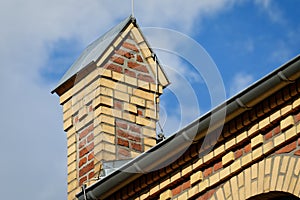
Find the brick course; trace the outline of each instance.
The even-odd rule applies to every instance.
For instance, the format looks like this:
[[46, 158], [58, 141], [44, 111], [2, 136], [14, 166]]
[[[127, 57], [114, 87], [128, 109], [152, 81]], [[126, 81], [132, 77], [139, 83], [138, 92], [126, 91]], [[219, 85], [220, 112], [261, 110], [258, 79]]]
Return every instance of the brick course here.
[[[156, 91], [156, 87], [154, 83], [153, 58], [147, 44], [143, 41], [143, 37], [134, 25], [130, 24], [122, 33], [95, 63], [92, 63], [79, 73], [73, 83], [66, 82], [57, 92], [60, 97], [60, 103], [63, 107], [63, 128], [67, 133], [68, 143], [68, 199], [74, 199], [75, 194], [79, 191], [81, 185], [85, 183], [90, 185], [94, 176], [98, 173], [103, 161], [136, 157], [138, 155], [156, 144], [156, 132], [155, 134], [157, 116], [153, 114], [154, 110], [154, 94]], [[156, 99], [159, 103], [159, 97], [162, 93], [162, 86], [159, 84]], [[165, 77], [161, 73], [162, 80], [166, 81]], [[122, 198], [129, 195], [122, 194]], [[162, 73], [160, 67], [158, 72]]]
[[[202, 144], [193, 144], [189, 149], [182, 157], [163, 169], [159, 171], [158, 175], [152, 174], [152, 177], [159, 176], [161, 181], [164, 177], [168, 177], [163, 183], [158, 183], [159, 188], [152, 194], [148, 194], [147, 199], [158, 199], [166, 194], [168, 198], [177, 199], [245, 199], [263, 192], [268, 192], [272, 188], [285, 188], [285, 190], [295, 194], [294, 188], [297, 183], [296, 175], [289, 175], [295, 169], [300, 171], [300, 165], [290, 164], [289, 159], [283, 159], [283, 162], [273, 158], [280, 156], [300, 156], [300, 147], [299, 143], [300, 127], [296, 119], [299, 112], [297, 108], [293, 111], [289, 110], [292, 106], [284, 106], [284, 113], [281, 115], [282, 110], [281, 105], [290, 100], [289, 98], [281, 99], [278, 102], [275, 97], [273, 103], [280, 105], [274, 105], [270, 102], [268, 103], [262, 102], [262, 105], [271, 107], [266, 110], [261, 106], [248, 115], [242, 115], [246, 118], [252, 117], [248, 122], [229, 123], [231, 128], [227, 128], [225, 124], [222, 136], [227, 135], [231, 137], [221, 137], [213, 152], [199, 158], [198, 155], [193, 153], [193, 149], [199, 149]], [[222, 159], [230, 151], [234, 152], [227, 167], [222, 164]], [[192, 186], [182, 190], [182, 185], [190, 178]], [[191, 178], [196, 176], [199, 171], [203, 171], [203, 179]], [[247, 131], [242, 127], [238, 128], [238, 123], [242, 123], [247, 124]], [[181, 170], [181, 164], [185, 164], [190, 163], [190, 167], [185, 167]], [[286, 125], [280, 126], [282, 120], [288, 119]], [[276, 170], [282, 168], [281, 172], [276, 173]], [[294, 167], [293, 170], [288, 170], [288, 167]], [[284, 183], [292, 183], [294, 187]], [[275, 110], [280, 110], [279, 115], [273, 113], [279, 113]], [[290, 115], [293, 115], [293, 123], [291, 119]], [[258, 122], [261, 118], [265, 122]], [[278, 163], [285, 163], [284, 167]], [[230, 129], [235, 131], [230, 134]], [[272, 111], [273, 117], [266, 117], [271, 115]], [[232, 140], [232, 134], [236, 139]], [[249, 176], [249, 180], [244, 178]], [[259, 109], [263, 109], [262, 113]], [[294, 160], [293, 163], [298, 163]], [[274, 96], [281, 96], [276, 94]], [[139, 189], [142, 190], [143, 186]], [[170, 176], [169, 174], [175, 174]], [[154, 184], [154, 182], [148, 182]], [[195, 155], [195, 157], [190, 156]]]
[[[222, 133], [214, 150], [199, 155], [202, 140], [193, 143], [181, 157], [161, 169], [141, 175], [126, 186], [105, 199], [170, 199], [247, 199], [256, 195], [274, 190], [288, 192], [296, 196], [300, 196], [300, 181], [299, 177], [300, 169], [300, 134], [299, 115], [300, 105], [299, 96], [300, 80], [289, 82], [275, 93], [246, 109], [240, 115], [228, 120], [224, 125]], [[99, 68], [85, 78], [80, 78], [74, 87], [62, 94], [60, 102], [63, 106], [64, 118], [64, 129], [67, 133], [68, 143], [68, 194], [74, 194], [79, 185], [89, 181], [96, 174], [95, 167], [103, 160], [130, 158], [155, 144], [155, 123], [156, 117], [153, 113], [154, 107], [154, 79], [149, 62], [151, 51], [138, 49], [144, 44], [139, 34], [133, 35], [129, 32], [137, 29], [132, 25], [130, 30], [125, 30], [122, 35], [105, 54], [110, 55], [110, 59], [103, 58], [96, 64]]]

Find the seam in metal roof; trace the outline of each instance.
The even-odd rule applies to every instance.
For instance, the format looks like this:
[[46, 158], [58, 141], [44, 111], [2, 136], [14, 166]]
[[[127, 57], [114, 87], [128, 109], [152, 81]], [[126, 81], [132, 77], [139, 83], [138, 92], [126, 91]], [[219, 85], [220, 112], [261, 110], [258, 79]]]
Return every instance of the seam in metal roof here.
[[111, 29], [102, 36], [93, 42], [87, 47], [85, 49], [79, 57], [71, 66], [64, 75], [59, 82], [53, 91], [54, 91], [65, 82], [85, 67], [90, 63], [97, 60], [105, 51], [113, 41], [116, 37], [128, 24], [132, 19], [134, 19], [131, 15], [124, 20], [116, 26]]

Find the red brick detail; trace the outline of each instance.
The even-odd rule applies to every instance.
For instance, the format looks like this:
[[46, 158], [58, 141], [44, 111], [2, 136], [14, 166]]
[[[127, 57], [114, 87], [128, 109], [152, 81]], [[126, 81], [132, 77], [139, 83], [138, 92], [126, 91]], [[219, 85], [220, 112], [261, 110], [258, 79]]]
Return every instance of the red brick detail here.
[[80, 186], [84, 184], [87, 180], [87, 176], [82, 177], [79, 181], [79, 184]]
[[123, 68], [120, 66], [118, 66], [114, 64], [107, 64], [103, 67], [106, 69], [107, 69], [120, 73], [122, 73]]
[[265, 134], [264, 138], [265, 136], [265, 140], [267, 140], [271, 138], [272, 138], [273, 134], [273, 131], [270, 131], [266, 134]]
[[139, 135], [132, 133], [128, 133], [128, 139], [132, 141], [141, 142], [141, 137]]
[[89, 112], [92, 112], [93, 110], [93, 106], [91, 106], [93, 105], [89, 106]]
[[120, 57], [114, 56], [111, 58], [111, 62], [112, 61], [118, 64], [123, 65], [124, 63], [124, 59]]
[[117, 127], [125, 129], [127, 129], [127, 123], [125, 122], [120, 121], [116, 121], [116, 123]]
[[136, 144], [138, 143], [131, 142], [131, 145], [132, 149], [137, 150], [135, 151], [140, 151], [141, 153], [142, 149], [142, 145], [140, 144]]
[[138, 77], [139, 80], [142, 80], [147, 82], [154, 83], [154, 81], [152, 77], [148, 75], [145, 75], [139, 74]]
[[214, 171], [216, 171], [222, 168], [223, 168], [222, 162], [219, 162], [215, 164], [214, 167]]
[[235, 154], [235, 159], [236, 159], [240, 158], [243, 154], [243, 149], [240, 149], [236, 151]]
[[288, 153], [296, 149], [297, 144], [296, 140], [295, 142], [293, 142], [280, 149], [281, 150], [276, 151], [276, 154]]
[[127, 69], [126, 68], [124, 73], [129, 76], [135, 78], [136, 78], [136, 73], [133, 71]]
[[94, 127], [92, 123], [91, 125], [84, 129], [79, 135], [79, 139], [81, 139], [86, 136], [87, 136], [89, 132], [93, 131]]
[[79, 149], [80, 149], [86, 145], [86, 140], [85, 139], [83, 140], [79, 143]]
[[299, 122], [300, 120], [300, 113], [296, 114], [294, 117], [295, 123]]
[[93, 141], [94, 137], [94, 136], [95, 135], [91, 134], [87, 137], [87, 140], [88, 144], [89, 142]]
[[88, 161], [92, 160], [94, 157], [94, 152], [91, 152], [88, 156]]
[[80, 158], [87, 154], [88, 152], [89, 151], [85, 148], [83, 149], [79, 152], [79, 156]]
[[300, 150], [299, 150], [295, 152], [294, 155], [299, 156], [300, 156]]
[[278, 126], [274, 128], [273, 131], [274, 135], [276, 135], [280, 133], [281, 131], [280, 126]]
[[86, 157], [82, 157], [84, 158], [80, 159], [79, 163], [78, 167], [79, 166], [80, 169], [84, 164], [88, 163], [87, 162], [87, 158]]
[[300, 137], [298, 140], [298, 144], [300, 147]]
[[213, 189], [207, 192], [203, 195], [196, 200], [207, 200], [211, 198], [212, 196], [216, 191], [217, 190]]
[[74, 119], [74, 122], [77, 123], [79, 122], [79, 119], [77, 115]]
[[182, 184], [182, 191], [183, 191], [191, 187], [190, 180]]
[[139, 63], [133, 62], [128, 62], [128, 66], [129, 68], [137, 70], [142, 72], [149, 73], [148, 68], [147, 70], [146, 66], [138, 64]]
[[93, 178], [95, 174], [93, 170], [92, 172], [89, 173], [88, 178], [91, 179]]
[[136, 60], [139, 62], [143, 62], [143, 60], [141, 56], [139, 55], [138, 54]]
[[115, 100], [114, 101], [114, 108], [121, 110], [122, 110], [122, 104], [123, 106], [122, 102]]
[[136, 125], [130, 125], [129, 130], [133, 132], [140, 133], [141, 133], [141, 127], [140, 127]]
[[144, 116], [143, 113], [143, 111], [139, 109], [137, 111], [138, 116]]
[[119, 147], [118, 152], [119, 154], [127, 157], [130, 157], [130, 151], [126, 149], [120, 148]]
[[122, 146], [129, 147], [129, 142], [126, 140], [119, 138], [117, 140], [117, 144]]
[[90, 162], [90, 163], [83, 167], [79, 172], [79, 177], [81, 177], [88, 173], [89, 172], [94, 169], [94, 162]]
[[214, 168], [211, 167], [206, 169], [205, 169], [203, 173], [204, 177], [207, 177], [211, 175], [213, 170], [212, 169]]
[[89, 144], [87, 147], [86, 147], [82, 149], [79, 153], [79, 157], [81, 158], [82, 157], [88, 153], [93, 150], [94, 146], [94, 143]]
[[251, 143], [250, 143], [244, 147], [244, 152], [247, 153], [248, 153], [252, 150]]
[[124, 42], [122, 46], [123, 46], [123, 47], [136, 52], [139, 52], [138, 48], [133, 44], [126, 42]]
[[89, 144], [86, 148], [89, 152], [93, 150], [94, 148], [94, 143], [90, 143], [92, 144]]
[[181, 193], [181, 185], [177, 186], [176, 188], [172, 189], [172, 196], [173, 196], [177, 195]]
[[128, 138], [129, 134], [125, 131], [118, 129], [117, 130], [117, 135], [124, 138]]
[[134, 57], [135, 56], [131, 53], [123, 50], [119, 50], [115, 51], [116, 54], [126, 57], [128, 59], [130, 59]]

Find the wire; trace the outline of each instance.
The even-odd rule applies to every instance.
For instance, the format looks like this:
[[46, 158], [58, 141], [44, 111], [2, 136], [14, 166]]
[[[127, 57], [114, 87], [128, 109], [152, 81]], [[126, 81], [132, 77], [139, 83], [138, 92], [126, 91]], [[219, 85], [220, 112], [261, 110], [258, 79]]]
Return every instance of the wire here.
[[102, 164], [101, 163], [100, 168], [97, 176], [97, 180], [99, 180], [101, 175], [102, 168]]
[[157, 111], [157, 99], [156, 95], [157, 97], [158, 85], [158, 73], [157, 73], [158, 71], [157, 58], [155, 54], [153, 53], [154, 60], [156, 65], [156, 69], [154, 70], [156, 70], [155, 75], [155, 84], [156, 86], [154, 94], [154, 104], [155, 114], [156, 120], [158, 116]]
[[92, 178], [92, 179], [84, 181], [82, 186], [81, 186], [84, 196], [84, 200], [87, 200], [86, 190], [87, 186], [86, 183], [87, 183], [94, 180], [94, 181], [98, 181], [100, 179], [96, 178]]
[[[158, 118], [157, 103], [157, 94], [159, 93], [158, 89], [159, 91], [158, 74], [159, 76], [158, 71], [158, 63], [156, 54], [153, 53], [152, 56], [154, 59], [156, 65], [155, 82], [156, 88], [154, 94], [154, 103], [155, 115], [156, 119]], [[164, 136], [163, 132], [163, 128], [160, 123], [158, 119], [157, 122], [157, 123], [159, 126], [160, 131], [163, 136]]]
[[86, 191], [86, 184], [83, 184], [82, 187], [83, 192], [84, 196], [84, 199], [87, 200]]

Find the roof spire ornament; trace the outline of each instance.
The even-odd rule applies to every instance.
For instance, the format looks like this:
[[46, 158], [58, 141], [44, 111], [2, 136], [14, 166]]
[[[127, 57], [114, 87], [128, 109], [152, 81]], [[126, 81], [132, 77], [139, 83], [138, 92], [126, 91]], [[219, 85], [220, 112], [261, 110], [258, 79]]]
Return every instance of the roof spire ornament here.
[[132, 0], [132, 13], [131, 14], [134, 19], [134, 0]]

